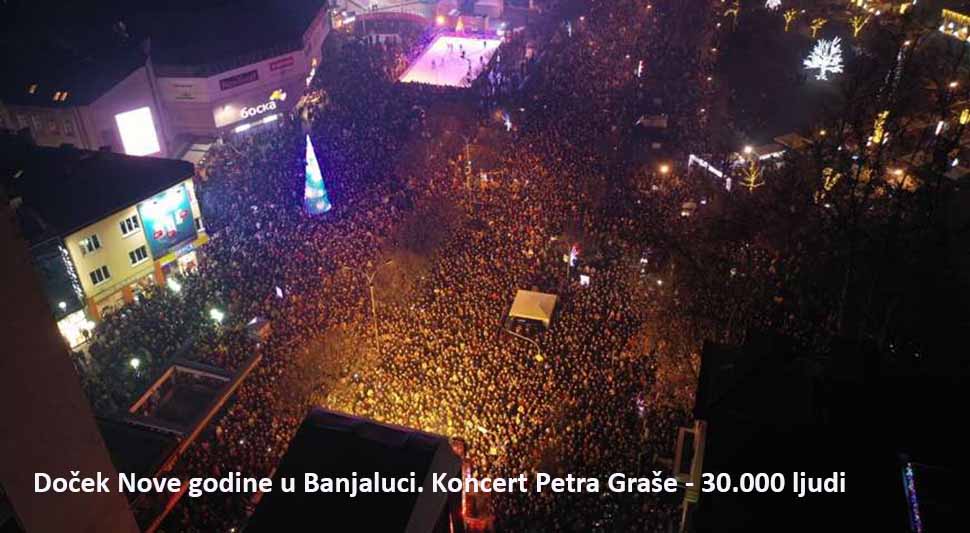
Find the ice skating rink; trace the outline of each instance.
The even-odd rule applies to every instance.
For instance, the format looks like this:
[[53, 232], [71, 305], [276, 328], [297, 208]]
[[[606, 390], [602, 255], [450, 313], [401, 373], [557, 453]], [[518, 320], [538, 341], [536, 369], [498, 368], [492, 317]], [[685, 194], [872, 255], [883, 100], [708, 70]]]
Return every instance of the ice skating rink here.
[[[467, 87], [471, 84], [468, 77], [470, 61], [471, 71], [470, 81], [476, 79], [484, 66], [488, 63], [495, 51], [501, 43], [501, 39], [490, 39], [450, 36], [439, 36], [432, 43], [402, 75], [400, 81], [406, 83], [424, 83], [442, 86]], [[466, 57], [462, 59], [462, 51]]]

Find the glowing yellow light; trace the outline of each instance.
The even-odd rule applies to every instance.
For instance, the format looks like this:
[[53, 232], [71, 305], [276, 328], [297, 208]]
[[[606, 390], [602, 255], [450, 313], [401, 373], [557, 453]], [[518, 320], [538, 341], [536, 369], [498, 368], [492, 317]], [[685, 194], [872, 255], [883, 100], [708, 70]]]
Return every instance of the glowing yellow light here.
[[886, 110], [877, 114], [874, 125], [874, 130], [871, 139], [872, 143], [878, 145], [885, 141], [886, 136], [884, 129], [886, 121], [890, 112]]
[[810, 26], [813, 38], [817, 37], [817, 32], [828, 22], [826, 18], [819, 17], [812, 20]]
[[783, 15], [784, 21], [785, 19], [785, 24], [784, 31], [787, 32], [789, 31], [791, 22], [797, 17], [798, 11], [794, 9], [788, 9]]

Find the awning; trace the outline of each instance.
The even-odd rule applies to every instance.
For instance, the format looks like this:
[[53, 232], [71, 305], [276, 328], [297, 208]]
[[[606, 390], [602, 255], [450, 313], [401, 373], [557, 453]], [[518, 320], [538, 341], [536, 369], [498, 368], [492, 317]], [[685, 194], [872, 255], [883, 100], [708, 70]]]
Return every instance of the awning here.
[[517, 293], [508, 316], [514, 318], [522, 318], [541, 322], [548, 328], [550, 324], [557, 300], [557, 295], [545, 293], [523, 290], [519, 289]]

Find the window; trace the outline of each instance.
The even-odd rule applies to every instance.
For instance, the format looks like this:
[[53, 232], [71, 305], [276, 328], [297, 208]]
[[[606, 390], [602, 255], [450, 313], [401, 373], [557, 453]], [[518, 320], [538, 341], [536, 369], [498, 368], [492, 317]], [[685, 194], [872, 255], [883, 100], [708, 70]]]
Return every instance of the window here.
[[145, 245], [143, 245], [129, 252], [129, 257], [131, 265], [134, 266], [144, 261], [148, 258], [147, 250]]
[[110, 273], [107, 266], [105, 265], [89, 273], [93, 285], [97, 285], [105, 281], [111, 277]]
[[133, 215], [126, 218], [119, 222], [120, 229], [123, 236], [127, 236], [132, 234], [136, 230], [140, 227], [139, 221], [137, 215]]
[[195, 218], [194, 219], [195, 227], [197, 231], [201, 231], [203, 229], [201, 217], [197, 217]]
[[101, 248], [101, 244], [99, 239], [96, 234], [92, 234], [89, 238], [83, 239], [78, 243], [83, 255], [86, 255], [95, 251]]

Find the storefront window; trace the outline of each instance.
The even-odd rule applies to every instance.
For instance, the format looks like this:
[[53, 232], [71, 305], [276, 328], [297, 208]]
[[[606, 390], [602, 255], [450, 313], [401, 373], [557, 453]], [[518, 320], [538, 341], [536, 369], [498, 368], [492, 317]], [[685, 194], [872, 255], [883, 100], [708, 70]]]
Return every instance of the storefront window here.
[[62, 335], [68, 342], [72, 349], [78, 347], [88, 340], [95, 326], [95, 324], [88, 319], [83, 309], [70, 314], [66, 316], [57, 323], [59, 329]]

